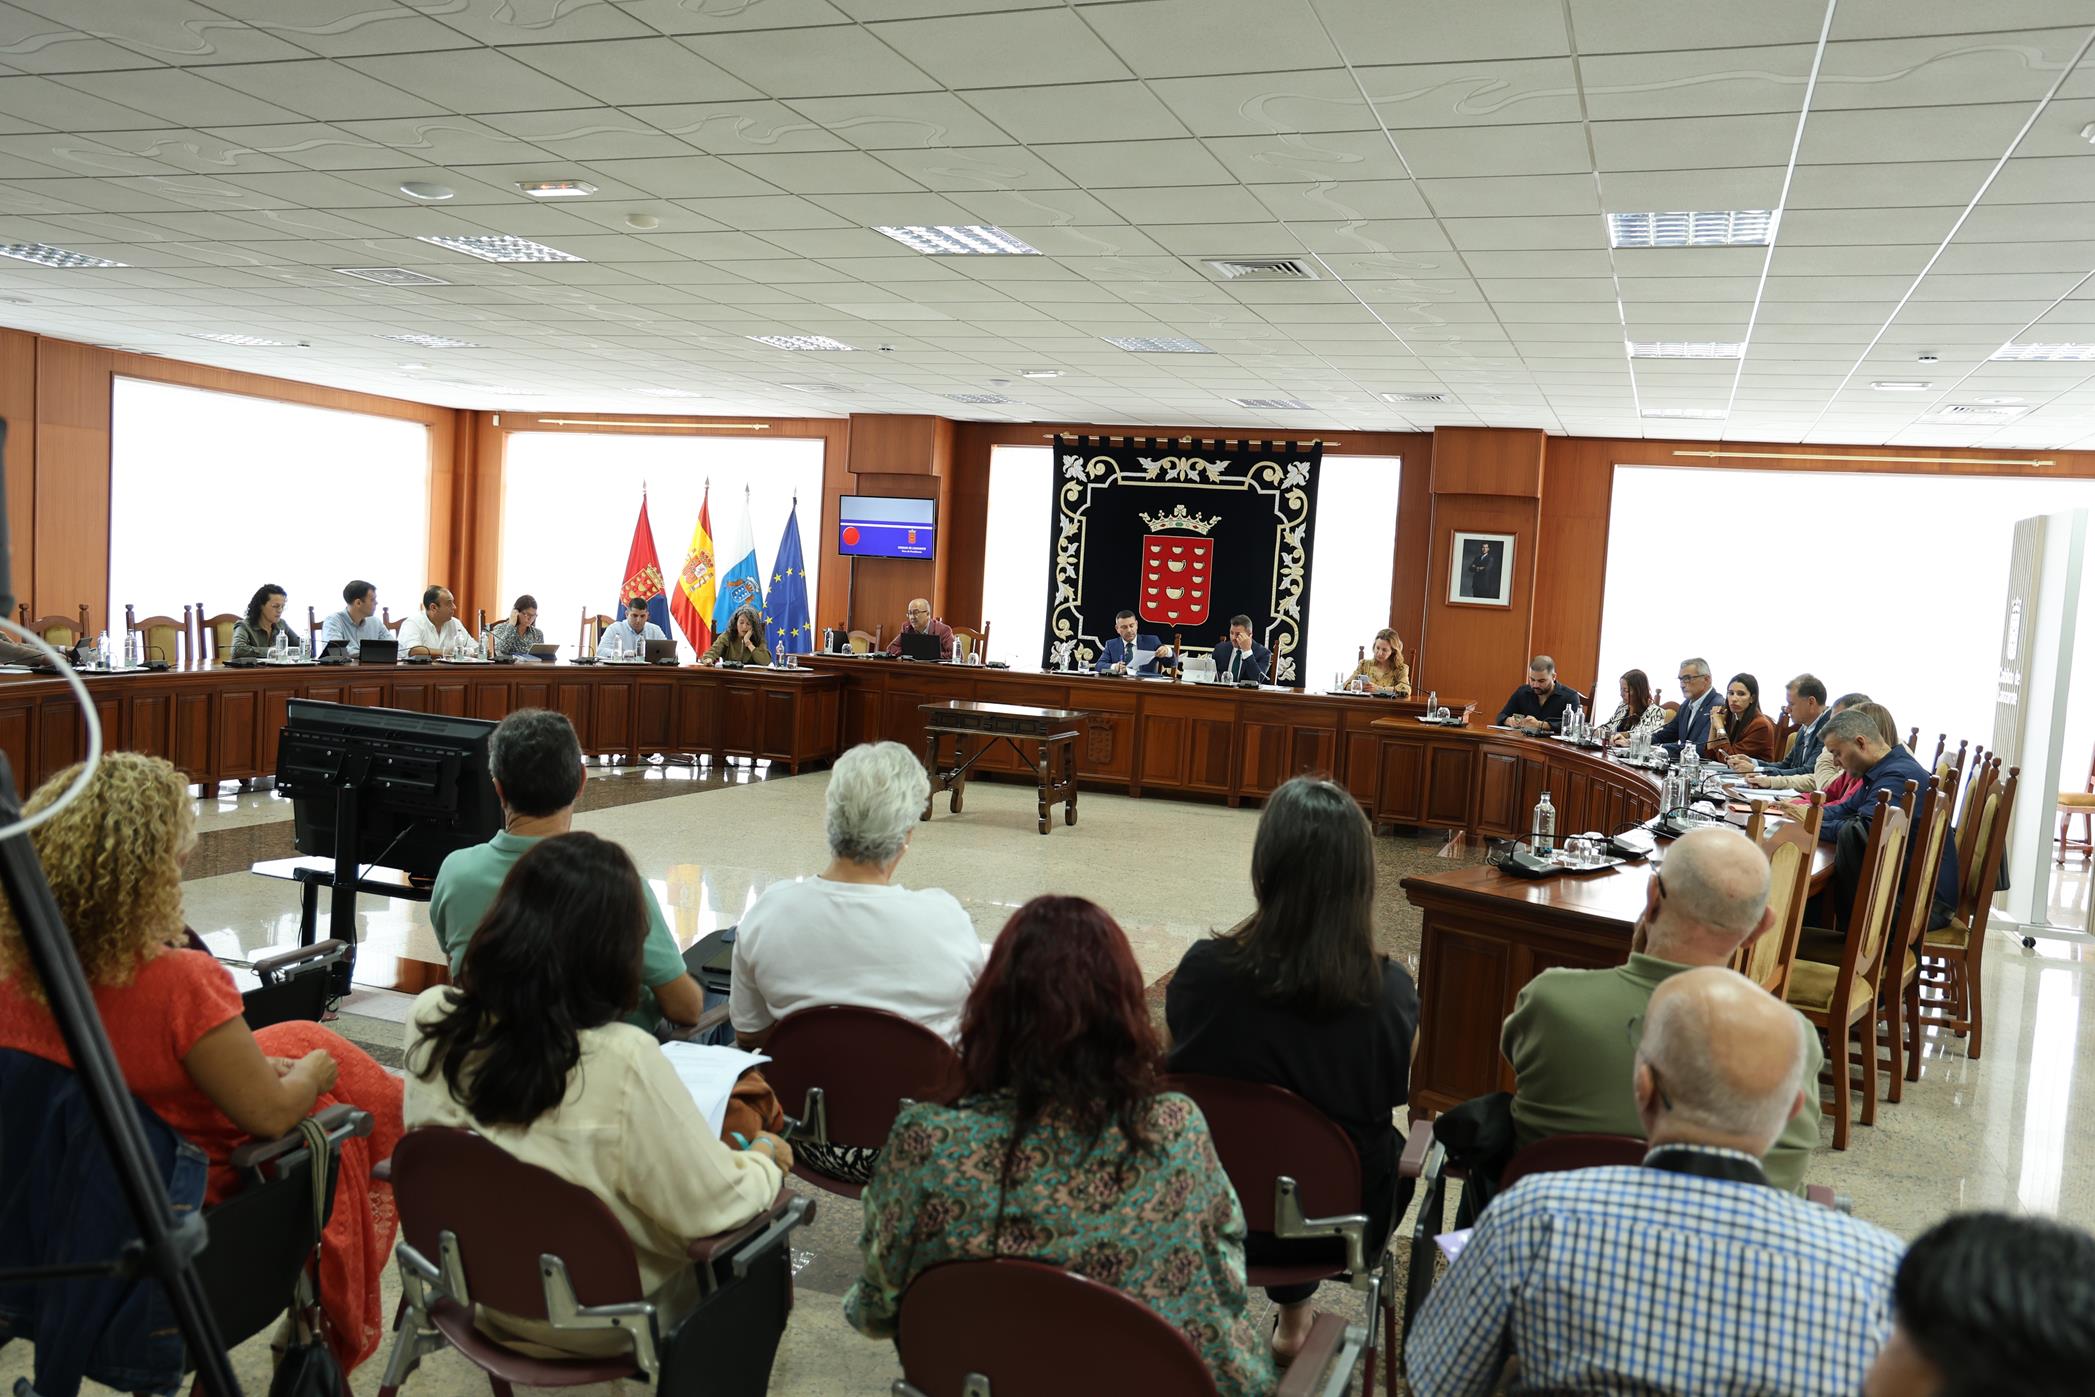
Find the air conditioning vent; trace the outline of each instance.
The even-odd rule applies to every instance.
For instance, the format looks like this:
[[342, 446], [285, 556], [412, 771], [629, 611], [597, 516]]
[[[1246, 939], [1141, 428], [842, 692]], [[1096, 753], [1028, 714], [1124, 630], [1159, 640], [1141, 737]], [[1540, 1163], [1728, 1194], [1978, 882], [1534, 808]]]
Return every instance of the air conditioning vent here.
[[1206, 259], [1206, 265], [1214, 270], [1225, 281], [1245, 280], [1260, 281], [1303, 281], [1320, 279], [1305, 261], [1289, 258], [1246, 258], [1242, 259]]
[[1979, 425], [2012, 421], [2026, 411], [2027, 407], [1978, 404], [1948, 404], [1937, 408], [1926, 414], [1932, 420]]
[[1230, 398], [1233, 404], [1243, 409], [1266, 411], [1308, 411], [1311, 407], [1306, 403], [1298, 400], [1282, 398]]
[[371, 268], [334, 268], [338, 273], [385, 285], [398, 286], [446, 285], [451, 284], [439, 277], [402, 267], [375, 267]]
[[1393, 404], [1421, 404], [1442, 402], [1446, 399], [1443, 394], [1433, 393], [1385, 393], [1381, 395], [1385, 402]]
[[958, 403], [982, 405], [1013, 404], [1016, 400], [1004, 395], [992, 393], [948, 393], [941, 396]]

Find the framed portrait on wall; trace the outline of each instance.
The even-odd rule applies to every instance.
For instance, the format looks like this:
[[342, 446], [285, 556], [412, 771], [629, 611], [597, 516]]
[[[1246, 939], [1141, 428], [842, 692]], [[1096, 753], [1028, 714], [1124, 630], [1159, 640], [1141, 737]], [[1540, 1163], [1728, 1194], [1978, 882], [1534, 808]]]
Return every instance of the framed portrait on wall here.
[[1452, 604], [1511, 607], [1515, 535], [1455, 531], [1452, 538], [1448, 601]]

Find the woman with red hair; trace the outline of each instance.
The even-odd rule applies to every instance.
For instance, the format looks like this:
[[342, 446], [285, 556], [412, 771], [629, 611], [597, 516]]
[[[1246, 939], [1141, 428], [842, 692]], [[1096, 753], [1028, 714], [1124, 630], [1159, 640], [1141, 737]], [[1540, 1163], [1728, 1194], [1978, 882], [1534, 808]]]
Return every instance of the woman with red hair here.
[[1013, 1256], [1067, 1267], [1143, 1301], [1195, 1343], [1224, 1397], [1270, 1392], [1273, 1364], [1247, 1321], [1243, 1215], [1197, 1108], [1183, 1095], [1160, 1090], [1161, 1047], [1144, 1000], [1142, 979], [1124, 935], [1104, 910], [1082, 898], [1043, 895], [1021, 907], [1001, 931], [963, 1012], [960, 1049], [964, 1081], [956, 1105], [911, 1104], [898, 1116], [864, 1200], [863, 1272], [844, 1300], [848, 1321], [870, 1337], [894, 1337], [904, 1292], [919, 1273], [942, 1262]]

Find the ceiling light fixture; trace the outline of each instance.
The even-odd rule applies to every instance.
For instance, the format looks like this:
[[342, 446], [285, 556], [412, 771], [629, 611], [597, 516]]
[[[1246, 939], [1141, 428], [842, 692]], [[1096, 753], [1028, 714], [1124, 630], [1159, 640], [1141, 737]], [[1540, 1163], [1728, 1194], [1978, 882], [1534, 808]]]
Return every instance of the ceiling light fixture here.
[[816, 335], [752, 335], [745, 338], [780, 349], [794, 351], [853, 351], [854, 347], [826, 336]]
[[1707, 246], [1766, 246], [1774, 239], [1778, 211], [1764, 210], [1636, 212], [1606, 214], [1611, 248], [1653, 248]]
[[1897, 380], [1872, 381], [1869, 386], [1873, 391], [1888, 392], [1922, 392], [1931, 390], [1934, 385], [1927, 381]]
[[433, 349], [468, 347], [485, 347], [473, 342], [451, 337], [419, 333], [386, 334], [379, 337], [388, 340], [412, 344], [421, 347]]
[[987, 225], [907, 225], [903, 226], [876, 226], [875, 230], [921, 253], [936, 255], [986, 254], [1022, 255], [1041, 255], [1038, 250], [998, 227]]
[[1722, 420], [1729, 416], [1725, 409], [1693, 408], [1675, 408], [1655, 407], [1641, 409], [1641, 416], [1645, 418], [1660, 419]]
[[430, 182], [411, 181], [403, 183], [398, 186], [400, 192], [418, 200], [433, 202], [448, 200], [454, 197], [455, 191], [447, 186]]
[[48, 267], [61, 268], [110, 268], [128, 266], [121, 262], [38, 243], [0, 245], [0, 255]]
[[958, 403], [980, 405], [1014, 404], [1017, 400], [1001, 394], [989, 393], [946, 393], [941, 396]]
[[246, 347], [294, 347], [294, 342], [283, 341], [243, 334], [208, 332], [190, 332], [189, 337], [230, 345]]
[[519, 181], [515, 186], [524, 194], [539, 199], [578, 198], [597, 194], [597, 186], [579, 180], [555, 179], [553, 180]]
[[441, 278], [422, 272], [400, 267], [378, 267], [374, 268], [334, 268], [337, 273], [385, 285], [400, 286], [445, 285], [451, 284]]
[[847, 391], [843, 385], [828, 383], [781, 383], [776, 386], [793, 391], [815, 394], [840, 394]]
[[1630, 358], [1645, 358], [1740, 359], [1743, 355], [1744, 344], [1740, 342], [1647, 342], [1625, 341]]
[[1156, 353], [1210, 354], [1216, 352], [1199, 342], [1190, 338], [1168, 337], [1102, 336], [1105, 341], [1129, 352]]
[[1417, 404], [1440, 403], [1445, 401], [1445, 395], [1440, 393], [1416, 392], [1409, 393], [1397, 392], [1386, 392], [1379, 395], [1383, 401], [1392, 404]]
[[1021, 376], [1030, 379], [1052, 379], [1062, 376], [1062, 371], [1056, 370], [1030, 370], [1021, 372]]
[[1299, 400], [1284, 398], [1233, 398], [1228, 400], [1237, 407], [1250, 410], [1267, 411], [1307, 411], [1311, 410], [1308, 404]]
[[471, 236], [423, 235], [418, 240], [498, 263], [536, 263], [581, 262], [585, 259], [530, 240], [510, 235], [475, 235]]
[[2008, 342], [1990, 356], [1992, 361], [2082, 361], [2095, 360], [2095, 343], [2026, 343]]

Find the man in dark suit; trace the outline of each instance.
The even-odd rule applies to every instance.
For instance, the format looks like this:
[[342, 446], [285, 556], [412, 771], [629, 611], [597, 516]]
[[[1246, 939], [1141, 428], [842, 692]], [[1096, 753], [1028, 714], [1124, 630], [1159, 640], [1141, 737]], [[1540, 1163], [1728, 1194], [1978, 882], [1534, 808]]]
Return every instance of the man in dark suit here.
[[[1866, 703], [1834, 715], [1824, 726], [1824, 745], [1847, 772], [1862, 779], [1862, 785], [1824, 811], [1819, 838], [1837, 845], [1829, 911], [1837, 917], [1847, 915], [1858, 882], [1868, 826], [1878, 792], [1888, 793], [1894, 807], [1903, 800], [1905, 782], [1913, 781], [1919, 795], [1933, 775], [1902, 744], [1885, 742], [1876, 704]], [[1929, 929], [1946, 927], [1958, 901], [1959, 877], [1955, 840], [1946, 840], [1937, 872]], [[1925, 853], [1917, 840], [1910, 845], [1909, 864]], [[1890, 714], [1883, 714], [1883, 724], [1891, 724]]]
[[1470, 598], [1496, 600], [1499, 595], [1502, 559], [1492, 551], [1492, 545], [1487, 541], [1476, 546], [1476, 551], [1467, 564], [1467, 588], [1464, 595]]
[[1676, 754], [1683, 743], [1693, 744], [1699, 751], [1707, 746], [1712, 713], [1720, 700], [1714, 695], [1710, 668], [1705, 658], [1696, 657], [1683, 660], [1676, 676], [1682, 687], [1683, 699], [1673, 717], [1653, 734], [1653, 744], [1666, 746]]
[[1227, 639], [1217, 644], [1213, 652], [1218, 682], [1238, 682], [1247, 679], [1266, 684], [1270, 674], [1271, 656], [1269, 647], [1254, 641], [1250, 616], [1239, 613], [1230, 619]]
[[1116, 635], [1105, 643], [1096, 665], [1099, 674], [1151, 674], [1168, 671], [1173, 654], [1172, 647], [1153, 636], [1139, 634], [1137, 614], [1129, 609], [1118, 612], [1115, 623]]

